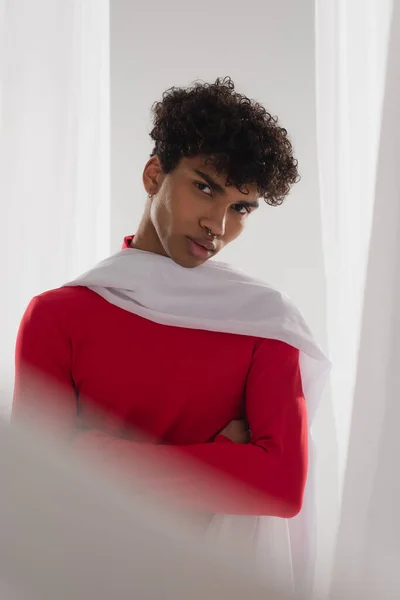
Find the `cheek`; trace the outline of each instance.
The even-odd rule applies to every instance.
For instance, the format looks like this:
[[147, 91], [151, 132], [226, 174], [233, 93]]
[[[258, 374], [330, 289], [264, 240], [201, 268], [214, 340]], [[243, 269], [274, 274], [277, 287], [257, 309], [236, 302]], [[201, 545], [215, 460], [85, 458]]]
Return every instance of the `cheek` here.
[[201, 210], [201, 205], [192, 192], [184, 187], [181, 189], [177, 188], [167, 198], [165, 204], [165, 210], [168, 215], [168, 218], [170, 222], [174, 227], [179, 228], [185, 227], [186, 224], [194, 221]]
[[190, 211], [189, 203], [185, 202], [181, 195], [172, 189], [168, 187], [162, 193], [155, 197], [151, 205], [150, 212], [151, 220], [159, 236], [163, 237], [166, 235], [170, 235], [174, 230], [179, 228], [179, 224], [185, 221], [185, 213]]
[[163, 237], [163, 233], [167, 231], [170, 227], [169, 223], [170, 220], [167, 202], [165, 197], [157, 196], [152, 202], [150, 209], [150, 217], [153, 224], [159, 236]]
[[241, 234], [245, 227], [246, 219], [240, 218], [237, 214], [232, 214], [228, 220], [226, 227], [226, 231], [225, 235], [226, 243], [228, 243], [236, 239]]

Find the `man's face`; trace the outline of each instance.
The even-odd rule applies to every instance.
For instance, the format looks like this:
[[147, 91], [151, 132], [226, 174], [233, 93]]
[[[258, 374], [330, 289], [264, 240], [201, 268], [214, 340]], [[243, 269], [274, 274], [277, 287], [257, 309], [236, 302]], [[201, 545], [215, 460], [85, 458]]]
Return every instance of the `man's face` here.
[[[226, 175], [217, 175], [212, 166], [207, 165], [205, 157], [183, 158], [172, 173], [165, 175], [160, 168], [158, 157], [153, 157], [146, 166], [144, 174], [144, 181], [147, 192], [153, 194], [151, 187], [157, 180], [157, 190], [151, 201], [149, 212], [152, 226], [160, 244], [160, 253], [168, 256], [181, 266], [190, 268], [198, 266], [216, 254], [225, 246], [240, 235], [250, 214], [258, 207], [258, 194], [255, 186], [247, 186], [248, 194], [243, 193], [233, 186], [226, 186]], [[210, 237], [209, 230], [215, 235]]]

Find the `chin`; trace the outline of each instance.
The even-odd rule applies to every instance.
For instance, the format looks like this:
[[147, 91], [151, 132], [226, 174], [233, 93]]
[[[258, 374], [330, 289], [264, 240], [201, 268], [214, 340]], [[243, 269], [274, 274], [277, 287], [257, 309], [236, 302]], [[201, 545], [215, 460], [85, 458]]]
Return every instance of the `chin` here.
[[192, 255], [189, 251], [186, 251], [185, 245], [177, 244], [171, 244], [169, 248], [167, 243], [164, 247], [167, 253], [167, 254], [175, 263], [184, 268], [191, 269], [198, 267], [207, 262], [208, 258], [206, 259]]

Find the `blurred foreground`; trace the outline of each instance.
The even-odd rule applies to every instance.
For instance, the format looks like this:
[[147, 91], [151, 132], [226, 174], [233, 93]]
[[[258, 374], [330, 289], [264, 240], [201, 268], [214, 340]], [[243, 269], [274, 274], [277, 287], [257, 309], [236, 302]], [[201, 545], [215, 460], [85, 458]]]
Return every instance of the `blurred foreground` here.
[[0, 600], [53, 600], [168, 599], [219, 600], [284, 598], [258, 580], [249, 562], [220, 544], [212, 544], [198, 534], [198, 529], [159, 506], [146, 496], [113, 481], [76, 457], [63, 451], [32, 430], [0, 423]]

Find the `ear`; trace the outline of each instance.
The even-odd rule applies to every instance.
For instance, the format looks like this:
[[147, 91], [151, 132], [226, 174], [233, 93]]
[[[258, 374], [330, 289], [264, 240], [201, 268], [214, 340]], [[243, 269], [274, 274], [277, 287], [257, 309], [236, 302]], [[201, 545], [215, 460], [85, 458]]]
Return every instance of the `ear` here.
[[144, 187], [148, 195], [154, 195], [158, 192], [160, 188], [165, 175], [164, 173], [158, 156], [153, 156], [147, 163], [144, 169], [143, 174], [143, 181]]

